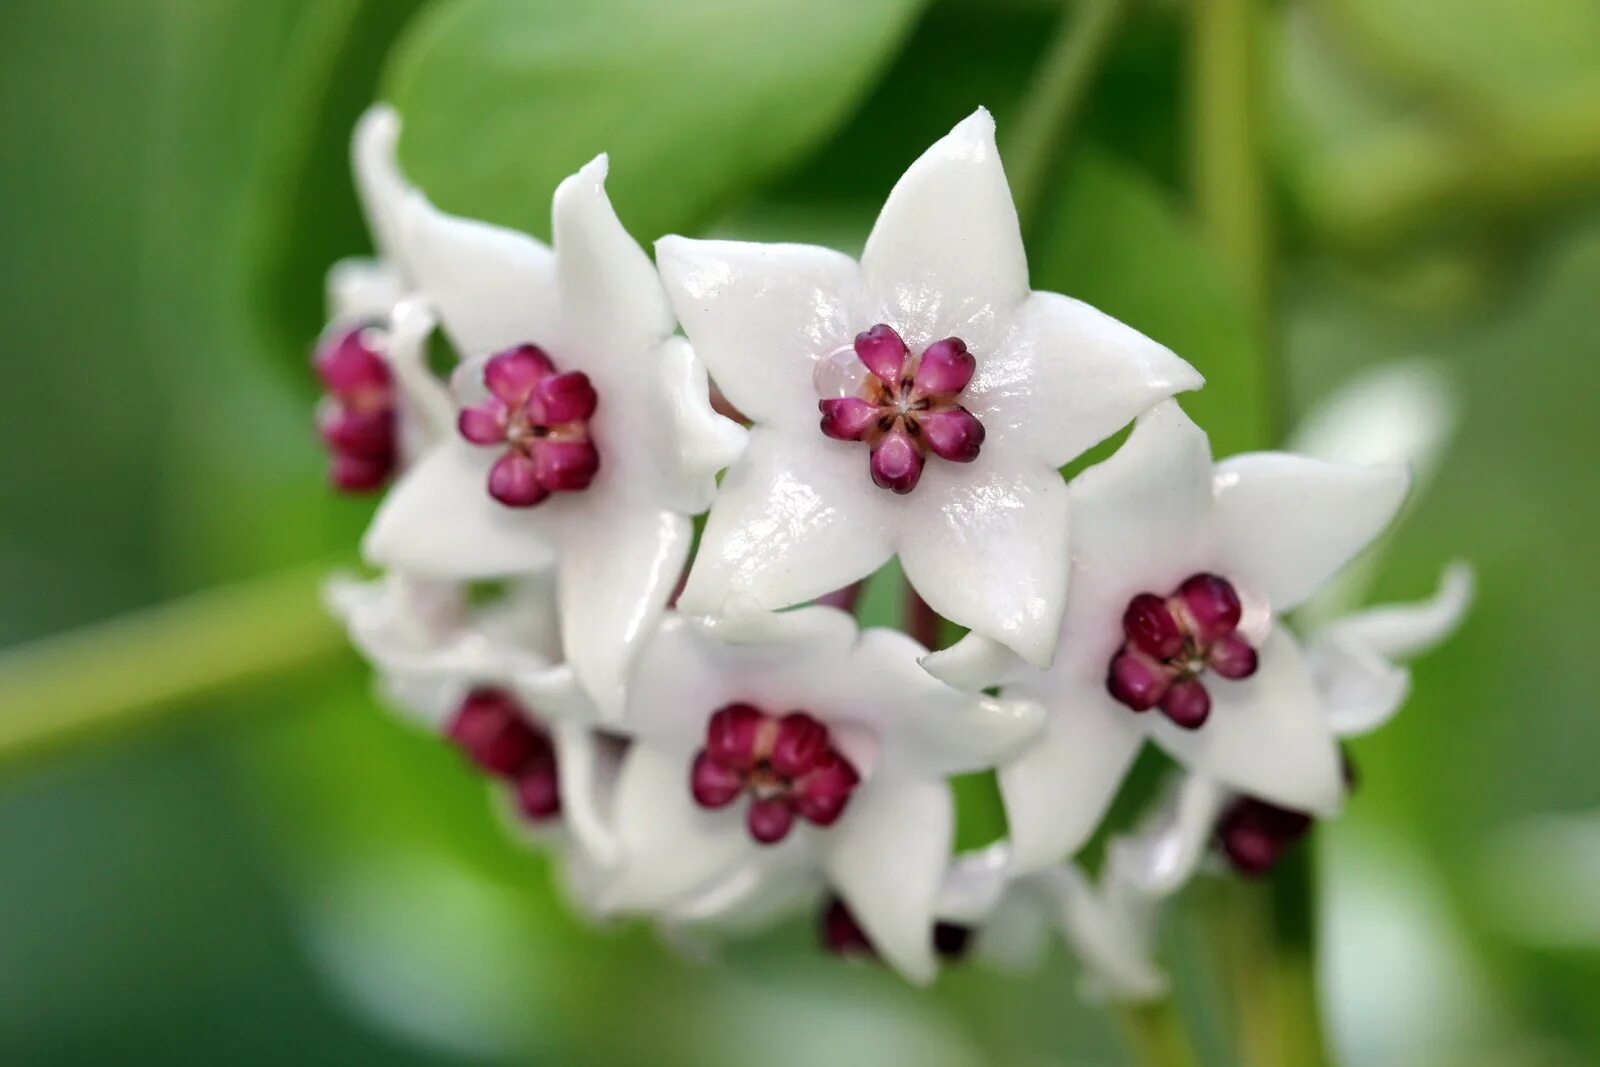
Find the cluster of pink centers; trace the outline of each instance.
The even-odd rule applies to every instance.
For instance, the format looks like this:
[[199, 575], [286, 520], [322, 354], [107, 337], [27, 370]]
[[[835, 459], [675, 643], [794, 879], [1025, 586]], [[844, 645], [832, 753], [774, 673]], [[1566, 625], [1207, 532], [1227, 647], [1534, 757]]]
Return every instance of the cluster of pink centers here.
[[830, 826], [840, 817], [860, 779], [854, 767], [832, 746], [827, 726], [798, 710], [775, 718], [748, 704], [736, 703], [720, 708], [709, 721], [705, 746], [698, 752], [692, 766], [690, 786], [695, 800], [701, 807], [720, 810], [747, 792], [751, 799], [746, 812], [746, 829], [760, 844], [774, 844], [788, 836], [797, 815], [818, 826]]
[[[818, 922], [818, 935], [822, 948], [829, 953], [846, 958], [878, 959], [878, 953], [852, 913], [842, 899], [831, 896], [825, 903]], [[970, 945], [972, 931], [970, 927], [947, 922], [937, 922], [934, 927], [932, 937], [935, 954], [945, 962], [956, 962], [964, 957]]]
[[588, 421], [596, 409], [598, 397], [588, 377], [582, 372], [559, 372], [550, 357], [535, 345], [523, 345], [498, 353], [486, 361], [483, 380], [492, 397], [483, 404], [461, 410], [457, 424], [462, 437], [475, 444], [486, 446], [506, 445], [506, 450], [489, 472], [488, 491], [493, 498], [509, 507], [531, 507], [554, 493], [587, 489], [599, 469], [600, 457], [589, 435]]
[[447, 735], [479, 769], [512, 785], [520, 812], [532, 821], [543, 821], [560, 813], [559, 781], [555, 750], [548, 733], [538, 726], [514, 697], [502, 689], [484, 687], [472, 690], [463, 700], [447, 727]]
[[870, 447], [870, 471], [875, 484], [903, 495], [917, 486], [928, 452], [954, 462], [968, 463], [977, 458], [986, 433], [978, 419], [956, 402], [972, 377], [977, 363], [962, 340], [952, 337], [935, 342], [915, 356], [891, 326], [879, 323], [856, 337], [853, 350], [869, 372], [858, 395], [821, 399], [821, 432], [834, 439], [866, 442]]
[[331, 455], [330, 478], [335, 487], [346, 492], [368, 492], [381, 486], [393, 475], [398, 455], [394, 388], [386, 361], [377, 349], [381, 335], [374, 327], [361, 327], [339, 331], [320, 342], [313, 355], [313, 366], [328, 393], [317, 412], [318, 431]]
[[1236, 633], [1243, 609], [1232, 583], [1216, 575], [1205, 573], [1193, 575], [1168, 597], [1143, 592], [1131, 600], [1121, 621], [1126, 640], [1110, 662], [1107, 684], [1112, 697], [1139, 713], [1158, 705], [1173, 723], [1187, 729], [1199, 728], [1206, 720], [1211, 710], [1211, 697], [1200, 677], [1209, 669], [1225, 679], [1243, 679], [1255, 673], [1258, 664], [1256, 650]]

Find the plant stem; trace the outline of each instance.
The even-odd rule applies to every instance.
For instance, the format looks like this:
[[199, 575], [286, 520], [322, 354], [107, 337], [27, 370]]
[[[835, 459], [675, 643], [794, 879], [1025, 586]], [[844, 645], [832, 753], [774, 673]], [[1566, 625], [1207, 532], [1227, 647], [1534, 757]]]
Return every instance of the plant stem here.
[[1008, 178], [1024, 236], [1035, 226], [1051, 181], [1095, 80], [1132, 4], [1132, 0], [1082, 0], [1062, 16], [1051, 42], [1037, 67], [1019, 116], [1014, 120], [1004, 154]]
[[[1192, 77], [1195, 194], [1201, 220], [1212, 241], [1242, 283], [1254, 315], [1263, 353], [1275, 349], [1272, 230], [1259, 111], [1265, 96], [1258, 36], [1262, 14], [1258, 0], [1194, 0]], [[1315, 876], [1312, 850], [1303, 845], [1282, 860], [1268, 885], [1234, 884], [1225, 890], [1222, 924], [1241, 1063], [1254, 1067], [1324, 1067], [1329, 1062], [1315, 983]], [[1268, 359], [1263, 366], [1273, 439], [1284, 431], [1284, 386], [1281, 368]]]
[[1158, 1000], [1119, 1005], [1116, 1009], [1116, 1016], [1135, 1063], [1150, 1067], [1196, 1067], [1197, 1061], [1169, 997]]
[[1196, 0], [1192, 6], [1193, 28], [1191, 67], [1193, 186], [1199, 215], [1209, 238], [1242, 282], [1252, 304], [1264, 320], [1272, 307], [1271, 232], [1263, 162], [1259, 110], [1264, 94], [1258, 38], [1258, 0]]
[[320, 607], [319, 587], [327, 567], [319, 565], [215, 589], [0, 653], [0, 765], [90, 735], [145, 722], [196, 699], [325, 663], [344, 650], [344, 636]]

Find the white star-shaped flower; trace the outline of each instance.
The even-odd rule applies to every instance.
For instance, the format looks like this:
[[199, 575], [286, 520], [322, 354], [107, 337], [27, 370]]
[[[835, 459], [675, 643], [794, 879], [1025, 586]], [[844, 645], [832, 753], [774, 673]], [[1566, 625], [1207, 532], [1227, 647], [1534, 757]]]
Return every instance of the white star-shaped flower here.
[[1304, 600], [1387, 527], [1405, 497], [1409, 476], [1397, 466], [1352, 467], [1278, 453], [1243, 454], [1213, 465], [1206, 436], [1175, 404], [1167, 401], [1142, 418], [1117, 454], [1074, 479], [1071, 577], [1060, 654], [1049, 672], [1032, 671], [995, 643], [977, 634], [927, 660], [928, 670], [965, 687], [1002, 683], [1004, 694], [1039, 700], [1050, 712], [1042, 741], [999, 773], [1018, 864], [1023, 870], [1051, 864], [1073, 853], [1090, 836], [1144, 739], [1152, 739], [1183, 764], [1233, 788], [1297, 810], [1325, 814], [1337, 809], [1343, 795], [1338, 749], [1305, 655], [1275, 619]]
[[[1340, 739], [1363, 735], [1383, 725], [1397, 712], [1410, 691], [1410, 672], [1402, 663], [1442, 643], [1458, 628], [1472, 601], [1473, 576], [1470, 567], [1460, 561], [1447, 568], [1435, 594], [1421, 603], [1373, 606], [1318, 628], [1307, 643], [1306, 656], [1330, 732]], [[1221, 833], [1223, 847], [1236, 867], [1256, 873], [1269, 869], [1280, 854], [1310, 828], [1311, 820], [1304, 812], [1280, 809], [1198, 772], [1188, 772], [1136, 831], [1112, 842], [1112, 861], [1125, 879], [1151, 895], [1168, 896], [1189, 881]]]
[[[639, 662], [625, 717], [634, 739], [623, 764], [616, 797], [616, 824], [623, 860], [607, 902], [618, 910], [664, 913], [680, 921], [743, 909], [757, 892], [772, 899], [806, 897], [822, 877], [847, 903], [884, 957], [914, 980], [930, 980], [936, 968], [931, 943], [934, 904], [948, 862], [954, 827], [953, 802], [946, 776], [987, 766], [1014, 753], [1036, 734], [1042, 711], [1030, 704], [965, 694], [939, 683], [917, 665], [923, 647], [901, 633], [858, 629], [851, 616], [830, 607], [811, 607], [777, 615], [756, 614], [729, 624], [669, 615]], [[724, 629], [738, 633], [737, 644], [721, 639]], [[784, 882], [793, 882], [799, 893], [784, 894]]]
[[465, 361], [456, 374], [457, 428], [417, 460], [385, 501], [363, 543], [369, 561], [416, 576], [457, 580], [508, 576], [556, 568], [563, 651], [581, 683], [608, 717], [619, 712], [629, 667], [681, 575], [691, 541], [690, 515], [705, 510], [715, 490], [714, 476], [743, 447], [743, 429], [712, 411], [705, 372], [684, 340], [673, 336], [673, 317], [651, 261], [620, 225], [603, 188], [607, 162], [603, 155], [560, 184], [553, 205], [554, 250], [525, 234], [442, 213], [418, 193], [405, 199], [401, 226], [409, 274]]
[[981, 108], [917, 160], [892, 190], [859, 261], [821, 247], [665, 238], [657, 243], [658, 262], [679, 319], [720, 389], [754, 424], [747, 451], [722, 483], [681, 601], [686, 610], [715, 615], [734, 596], [774, 609], [803, 602], [862, 578], [896, 554], [916, 591], [940, 614], [1008, 645], [1034, 665], [1047, 666], [1054, 652], [1066, 585], [1068, 496], [1057, 469], [1166, 396], [1201, 385], [1200, 375], [1168, 350], [1089, 306], [1059, 294], [1031, 291], [1018, 221], [995, 145], [993, 120]]
[[353, 643], [374, 666], [381, 693], [431, 732], [449, 736], [476, 765], [508, 786], [512, 810], [549, 840], [552, 831], [579, 846], [568, 854], [584, 868], [601, 868], [615, 860], [615, 837], [610, 825], [611, 796], [617, 761], [617, 744], [596, 730], [596, 711], [561, 660], [553, 592], [545, 579], [534, 577], [511, 583], [501, 600], [470, 606], [464, 585], [391, 574], [368, 582], [340, 576], [329, 582], [325, 597], [332, 612], [344, 622]]

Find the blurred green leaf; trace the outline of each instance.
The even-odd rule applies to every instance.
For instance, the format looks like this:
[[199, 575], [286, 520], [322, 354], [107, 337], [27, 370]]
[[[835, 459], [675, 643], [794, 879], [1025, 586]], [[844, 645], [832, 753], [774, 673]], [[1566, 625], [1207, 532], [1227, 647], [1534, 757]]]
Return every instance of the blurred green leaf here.
[[400, 154], [409, 174], [443, 208], [546, 235], [549, 197], [558, 182], [601, 151], [610, 152], [614, 165], [609, 187], [622, 218], [643, 239], [690, 227], [727, 209], [728, 201], [800, 160], [840, 123], [886, 65], [922, 7], [923, 0], [770, 0], [736, 4], [721, 0], [593, 0], [579, 5], [548, 0], [455, 0], [430, 10], [402, 43], [389, 74], [387, 89], [406, 119]]

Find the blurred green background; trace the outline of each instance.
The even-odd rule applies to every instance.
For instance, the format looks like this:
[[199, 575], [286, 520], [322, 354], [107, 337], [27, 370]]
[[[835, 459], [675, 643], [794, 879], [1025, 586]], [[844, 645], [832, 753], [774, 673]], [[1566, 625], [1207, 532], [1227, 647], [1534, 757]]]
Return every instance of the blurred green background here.
[[[371, 505], [325, 492], [304, 349], [321, 324], [321, 273], [333, 258], [366, 250], [344, 147], [356, 115], [379, 94], [403, 108], [405, 166], [444, 207], [543, 231], [553, 184], [599, 150], [610, 150], [617, 209], [642, 240], [673, 230], [817, 241], [856, 251], [886, 190], [915, 154], [982, 102], [1008, 131], [1024, 122], [1028, 85], [1064, 8], [1047, 0], [527, 0], [8, 0], [0, 6], [0, 426], [0, 646], [18, 645], [244, 577], [349, 564]], [[1325, 1007], [1345, 1061], [1381, 1065], [1579, 1065], [1600, 1062], [1600, 729], [1589, 669], [1600, 575], [1600, 419], [1600, 4], [1588, 0], [1308, 0], [1254, 5], [1274, 254], [1275, 329], [1264, 334], [1251, 305], [1263, 288], [1229, 270], [1196, 218], [1194, 23], [1225, 0], [1087, 1], [1115, 32], [1029, 229], [1034, 284], [1086, 298], [1178, 349], [1212, 380], [1192, 407], [1225, 451], [1262, 444], [1272, 390], [1297, 414], [1363, 369], [1420, 353], [1441, 361], [1458, 385], [1464, 417], [1444, 467], [1389, 546], [1374, 595], [1420, 597], [1450, 556], [1476, 563], [1481, 600], [1459, 639], [1417, 666], [1417, 695], [1392, 727], [1355, 745], [1363, 786], [1346, 819], [1322, 831]], [[75, 668], [101, 694], [282, 649], [294, 669], [73, 745], [0, 754], [0, 1063], [211, 1063], [888, 1064], [1119, 1064], [1114, 1027], [1073, 995], [1073, 966], [1058, 949], [1042, 973], [1016, 978], [960, 968], [923, 993], [884, 973], [818, 959], [803, 926], [733, 948], [708, 967], [634, 929], [593, 931], [571, 916], [543, 863], [503, 840], [479, 784], [451, 754], [382, 714], [301, 576], [204, 639], [125, 659]], [[1203, 919], [1191, 893], [1166, 937], [1183, 1003], [1216, 1063], [1229, 1055], [1210, 1010]], [[0, 686], [0, 724], [51, 715]]]

